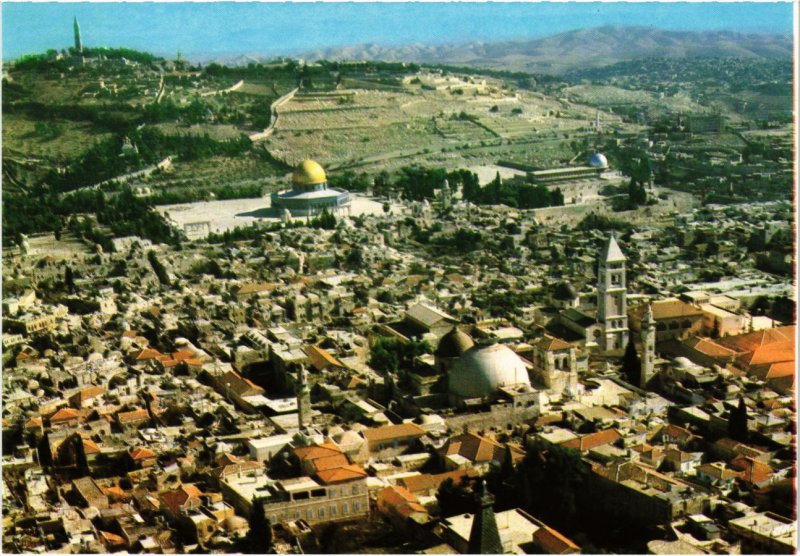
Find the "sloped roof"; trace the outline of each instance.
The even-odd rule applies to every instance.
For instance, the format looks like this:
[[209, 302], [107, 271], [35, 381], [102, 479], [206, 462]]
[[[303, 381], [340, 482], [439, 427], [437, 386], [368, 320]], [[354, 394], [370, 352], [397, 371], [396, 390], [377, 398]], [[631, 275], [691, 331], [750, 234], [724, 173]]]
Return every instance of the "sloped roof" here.
[[546, 351], [557, 351], [567, 349], [573, 346], [561, 339], [546, 334], [534, 343], [535, 346]]
[[742, 472], [741, 479], [748, 483], [759, 486], [765, 483], [771, 478], [774, 473], [773, 468], [766, 463], [757, 460], [751, 457], [740, 455], [733, 459], [730, 463], [731, 467]]
[[429, 328], [444, 320], [451, 322], [457, 322], [453, 317], [434, 307], [423, 303], [418, 303], [409, 309], [406, 314], [409, 318], [423, 326]]
[[580, 552], [580, 548], [569, 539], [557, 531], [545, 525], [536, 530], [533, 536], [534, 541], [548, 554], [574, 554]]
[[313, 367], [318, 370], [324, 370], [330, 366], [342, 368], [346, 366], [326, 350], [318, 346], [312, 346], [303, 347], [304, 351], [309, 358]]
[[613, 234], [606, 241], [603, 253], [603, 260], [606, 262], [624, 262], [626, 259]]
[[463, 477], [473, 477], [477, 476], [477, 472], [471, 468], [465, 468], [443, 473], [435, 474], [422, 474], [409, 476], [398, 479], [398, 484], [405, 487], [409, 491], [413, 493], [424, 493], [438, 489], [442, 482], [450, 478], [455, 484], [459, 484]]
[[[440, 450], [446, 456], [457, 454], [475, 463], [482, 463], [492, 461], [502, 461], [505, 454], [505, 446], [492, 440], [471, 432], [467, 432], [450, 438]], [[524, 457], [524, 452], [515, 446], [509, 445], [514, 461], [518, 461]]]
[[78, 403], [82, 403], [90, 399], [100, 396], [106, 392], [105, 388], [101, 386], [91, 386], [81, 390], [73, 395], [70, 399], [77, 401]]
[[228, 371], [218, 379], [219, 383], [224, 385], [229, 383], [231, 392], [239, 396], [254, 394], [263, 394], [265, 390], [248, 379], [243, 377], [234, 371]]
[[313, 459], [313, 465], [315, 472], [318, 472], [327, 470], [346, 466], [350, 463], [346, 455], [342, 453]]
[[191, 503], [199, 504], [203, 492], [192, 484], [185, 484], [172, 491], [161, 494], [161, 501], [169, 507], [174, 513], [178, 513], [179, 509]]
[[729, 336], [720, 339], [719, 341], [738, 351], [745, 352], [753, 351], [757, 349], [765, 346], [787, 342], [794, 344], [795, 332], [795, 326], [791, 325], [774, 328], [761, 330], [745, 334]]
[[428, 514], [427, 510], [420, 504], [416, 496], [401, 486], [388, 486], [378, 492], [377, 498], [379, 502], [383, 502], [387, 506], [400, 515], [407, 517], [415, 513], [421, 513]]
[[117, 417], [120, 423], [133, 422], [141, 420], [145, 420], [149, 419], [149, 415], [146, 409], [139, 409], [126, 412], [121, 412], [117, 413]]
[[338, 467], [317, 472], [316, 475], [320, 482], [324, 484], [333, 484], [350, 481], [367, 477], [367, 472], [361, 467], [357, 465], [345, 465], [347, 466]]
[[372, 442], [384, 441], [415, 436], [419, 437], [425, 435], [426, 431], [421, 427], [414, 423], [404, 423], [396, 425], [388, 425], [376, 428], [366, 429], [362, 432], [367, 441]]
[[156, 457], [156, 453], [148, 448], [144, 447], [139, 447], [133, 449], [129, 452], [130, 458], [134, 460], [141, 460]]
[[70, 408], [61, 408], [55, 413], [49, 419], [51, 423], [55, 422], [66, 421], [75, 419], [79, 419], [82, 415], [80, 411]]
[[615, 429], [611, 428], [605, 430], [584, 435], [578, 438], [569, 440], [561, 443], [562, 447], [575, 449], [581, 451], [587, 451], [605, 445], [610, 444], [622, 438], [622, 434]]
[[328, 442], [318, 445], [295, 448], [294, 453], [301, 461], [306, 460], [313, 460], [343, 454], [343, 453], [335, 444]]
[[82, 442], [84, 453], [88, 455], [93, 454], [100, 454], [101, 450], [97, 443], [90, 439], [86, 438], [82, 438]]
[[734, 357], [737, 353], [737, 352], [708, 338], [697, 337], [688, 340], [687, 344], [698, 352], [711, 357]]

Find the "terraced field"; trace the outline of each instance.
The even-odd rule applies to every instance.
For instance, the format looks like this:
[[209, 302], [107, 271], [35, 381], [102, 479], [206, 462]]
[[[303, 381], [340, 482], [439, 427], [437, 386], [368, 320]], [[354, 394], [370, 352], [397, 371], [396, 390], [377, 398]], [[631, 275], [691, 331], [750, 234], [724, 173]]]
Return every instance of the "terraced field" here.
[[[291, 165], [311, 156], [332, 169], [357, 166], [390, 167], [395, 164], [426, 161], [455, 166], [465, 162], [491, 162], [501, 156], [512, 156], [522, 162], [546, 165], [576, 155], [556, 144], [567, 134], [591, 129], [597, 109], [534, 93], [503, 90], [499, 83], [469, 82], [450, 77], [448, 81], [435, 81], [424, 88], [411, 79], [405, 80], [405, 89], [396, 91], [345, 89], [329, 92], [299, 94], [278, 109], [279, 117], [275, 132], [265, 143], [272, 155]], [[543, 144], [534, 148], [539, 154], [528, 154], [533, 142]], [[620, 121], [618, 117], [604, 114], [604, 120]], [[519, 141], [524, 142], [524, 147], [513, 146]]]
[[564, 89], [564, 92], [574, 101], [595, 106], [621, 106], [625, 105], [636, 106], [651, 110], [657, 109], [674, 112], [693, 112], [697, 113], [708, 112], [708, 108], [696, 103], [687, 95], [679, 93], [674, 95], [658, 95], [645, 91], [639, 90], [635, 91], [606, 85], [578, 85]]

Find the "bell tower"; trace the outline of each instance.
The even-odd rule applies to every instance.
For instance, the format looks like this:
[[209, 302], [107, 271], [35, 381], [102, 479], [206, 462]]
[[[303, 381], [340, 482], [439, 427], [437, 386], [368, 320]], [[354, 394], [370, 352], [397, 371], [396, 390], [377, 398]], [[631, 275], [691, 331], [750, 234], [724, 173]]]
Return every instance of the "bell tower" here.
[[626, 260], [612, 232], [607, 241], [599, 261], [597, 293], [598, 297], [598, 308], [597, 317], [603, 328], [603, 350], [608, 351], [623, 350], [627, 343], [629, 334], [626, 301], [626, 271], [625, 264]]

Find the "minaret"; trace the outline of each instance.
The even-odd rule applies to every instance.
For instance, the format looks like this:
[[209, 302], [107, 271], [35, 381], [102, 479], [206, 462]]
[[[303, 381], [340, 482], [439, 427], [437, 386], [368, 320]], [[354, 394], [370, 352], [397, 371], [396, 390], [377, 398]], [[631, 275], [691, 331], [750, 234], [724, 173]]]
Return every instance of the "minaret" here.
[[626, 259], [612, 233], [607, 241], [599, 262], [598, 281], [598, 308], [597, 317], [603, 328], [603, 343], [602, 348], [606, 351], [623, 350], [628, 340], [628, 324], [626, 302], [626, 287], [625, 264]]
[[304, 364], [300, 364], [298, 367], [297, 403], [298, 411], [298, 425], [300, 430], [303, 430], [308, 424], [311, 412], [310, 389], [307, 383], [307, 375]]
[[81, 37], [80, 27], [76, 15], [74, 18], [74, 47], [77, 54], [83, 54], [83, 49]]
[[477, 504], [468, 542], [468, 554], [500, 554], [504, 553], [493, 509], [494, 498], [487, 490], [485, 481], [481, 481], [481, 491], [476, 500]]
[[642, 347], [641, 370], [640, 387], [645, 388], [647, 384], [654, 374], [655, 347], [656, 339], [656, 332], [655, 323], [652, 310], [652, 305], [648, 303], [646, 311], [641, 322], [641, 335]]

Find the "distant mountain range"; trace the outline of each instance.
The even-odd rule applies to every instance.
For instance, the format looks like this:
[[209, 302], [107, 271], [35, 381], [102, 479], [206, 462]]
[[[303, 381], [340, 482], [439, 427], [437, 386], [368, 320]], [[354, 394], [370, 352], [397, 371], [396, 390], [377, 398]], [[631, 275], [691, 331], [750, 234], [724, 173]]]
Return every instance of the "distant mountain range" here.
[[434, 46], [418, 44], [390, 47], [373, 44], [367, 44], [321, 49], [298, 54], [306, 60], [378, 60], [469, 65], [517, 71], [552, 73], [556, 74], [575, 69], [604, 66], [622, 61], [650, 57], [694, 57], [698, 56], [779, 58], [792, 56], [792, 37], [783, 35], [747, 34], [729, 31], [707, 31], [701, 32], [669, 31], [645, 27], [607, 26], [567, 32], [542, 38], [496, 42], [472, 42], [460, 44]]

